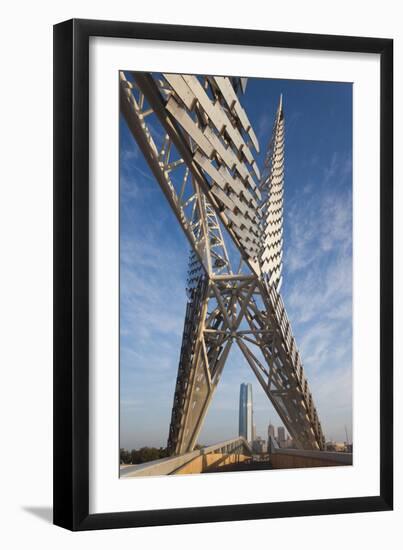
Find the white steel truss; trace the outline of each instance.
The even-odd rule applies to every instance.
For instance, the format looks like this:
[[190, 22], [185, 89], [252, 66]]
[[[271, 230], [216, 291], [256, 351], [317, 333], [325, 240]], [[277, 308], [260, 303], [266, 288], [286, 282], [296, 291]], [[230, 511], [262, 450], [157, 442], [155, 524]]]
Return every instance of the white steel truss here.
[[[120, 95], [121, 111], [148, 164], [165, 195], [191, 245], [187, 287], [188, 299], [167, 449], [173, 455], [191, 451], [196, 444], [200, 430], [232, 345], [236, 343], [298, 447], [305, 449], [323, 449], [325, 440], [280, 293], [282, 260], [284, 153], [284, 115], [281, 98], [278, 109], [262, 175], [251, 150], [259, 151], [259, 143], [239, 98], [245, 90], [245, 80], [237, 78], [120, 72]], [[232, 270], [221, 228], [221, 224], [231, 237], [241, 256], [241, 263], [237, 270]]]
[[268, 281], [270, 286], [275, 286], [279, 291], [281, 286], [283, 229], [284, 159], [284, 115], [282, 107], [282, 96], [280, 100], [271, 139], [269, 143], [265, 163], [265, 169], [259, 187], [262, 193], [261, 208], [262, 228], [262, 242], [260, 259], [261, 271], [269, 277]]

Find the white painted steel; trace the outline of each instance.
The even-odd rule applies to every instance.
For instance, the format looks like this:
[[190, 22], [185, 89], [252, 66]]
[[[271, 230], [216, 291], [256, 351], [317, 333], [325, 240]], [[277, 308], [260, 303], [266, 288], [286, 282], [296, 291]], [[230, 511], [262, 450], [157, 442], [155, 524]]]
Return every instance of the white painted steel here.
[[[284, 115], [281, 97], [278, 108], [262, 176], [247, 141], [259, 152], [258, 141], [230, 78], [166, 74], [163, 81], [151, 74], [133, 72], [129, 78], [121, 72], [121, 110], [152, 171], [191, 244], [187, 287], [188, 299], [168, 444], [169, 453], [182, 455], [193, 450], [230, 350], [234, 343], [239, 347], [262, 387], [299, 448], [309, 450], [324, 449], [324, 437], [280, 293], [283, 252], [284, 137]], [[221, 226], [232, 238], [241, 255], [242, 261], [238, 270], [232, 271]], [[264, 359], [263, 363], [256, 353], [257, 348]], [[154, 116], [152, 124], [147, 123]]]

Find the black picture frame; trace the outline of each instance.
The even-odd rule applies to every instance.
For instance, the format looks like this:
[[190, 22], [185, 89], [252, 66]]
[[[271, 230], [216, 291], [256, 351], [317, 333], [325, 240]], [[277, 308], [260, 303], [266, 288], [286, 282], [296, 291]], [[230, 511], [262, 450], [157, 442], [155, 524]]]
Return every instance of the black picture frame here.
[[[231, 29], [74, 19], [54, 25], [54, 524], [72, 530], [84, 530], [224, 521], [391, 510], [393, 506], [393, 114], [393, 39], [370, 38]], [[89, 230], [89, 39], [93, 36], [236, 45], [241, 45], [380, 54], [380, 70], [380, 200], [380, 421], [380, 489], [378, 495], [350, 498], [249, 504], [93, 514], [89, 512]]]

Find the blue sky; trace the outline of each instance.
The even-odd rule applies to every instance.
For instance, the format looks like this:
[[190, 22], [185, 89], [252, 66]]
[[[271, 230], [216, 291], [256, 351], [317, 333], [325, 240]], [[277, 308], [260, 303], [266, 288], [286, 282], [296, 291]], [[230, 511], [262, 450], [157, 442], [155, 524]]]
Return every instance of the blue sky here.
[[[262, 164], [280, 94], [283, 93], [286, 130], [283, 281], [282, 294], [325, 434], [326, 439], [345, 440], [345, 425], [352, 438], [352, 84], [303, 81], [249, 79], [242, 103], [257, 134], [262, 151], [257, 160]], [[186, 299], [185, 286], [189, 248], [187, 241], [128, 129], [122, 117], [120, 123], [120, 277], [121, 285], [120, 314], [121, 326], [120, 361], [121, 447], [136, 448], [146, 445], [166, 446], [181, 342]], [[237, 436], [239, 389], [241, 382], [251, 382], [253, 387], [254, 415], [258, 435], [266, 438], [269, 419], [277, 426], [281, 423], [255, 377], [234, 345], [230, 354], [199, 439], [203, 445]]]

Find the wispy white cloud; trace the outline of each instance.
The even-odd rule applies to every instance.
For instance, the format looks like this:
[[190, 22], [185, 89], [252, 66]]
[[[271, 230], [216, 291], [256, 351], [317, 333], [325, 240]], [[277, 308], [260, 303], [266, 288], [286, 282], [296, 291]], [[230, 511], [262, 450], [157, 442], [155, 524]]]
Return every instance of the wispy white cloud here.
[[263, 143], [268, 140], [268, 138], [271, 133], [272, 128], [273, 124], [273, 120], [272, 120], [267, 112], [264, 112], [260, 117], [258, 122], [257, 129], [257, 133], [259, 140]]
[[[156, 198], [161, 192], [141, 157], [132, 151], [123, 151], [121, 181], [126, 232], [122, 232], [121, 251], [121, 349], [122, 433], [128, 446], [137, 444], [132, 439], [140, 433], [144, 442], [161, 442], [168, 429], [180, 350], [186, 299], [185, 282], [188, 246], [172, 232], [177, 220], [168, 225], [168, 207], [163, 208]], [[335, 151], [325, 167], [319, 154], [307, 155], [305, 178], [301, 183], [297, 195], [285, 205], [284, 298], [325, 433], [329, 437], [340, 433], [340, 425], [346, 424], [351, 431], [351, 288], [352, 284], [351, 263], [351, 193], [345, 184], [351, 173], [351, 159]], [[244, 381], [253, 383], [255, 418], [259, 435], [265, 435], [269, 418], [276, 422], [276, 413], [243, 357], [234, 347], [227, 362], [201, 436], [204, 444], [238, 433], [238, 416], [239, 384]], [[263, 144], [271, 131], [273, 119], [264, 113], [257, 121], [257, 133]], [[288, 119], [287, 132], [305, 120], [298, 115]]]
[[156, 339], [162, 335], [178, 337], [182, 332], [183, 320], [186, 298], [184, 284], [186, 271], [187, 249], [183, 241], [180, 246], [161, 248], [155, 243], [155, 235], [149, 230], [147, 236], [144, 240], [138, 239], [122, 240], [121, 247], [121, 308], [124, 319], [122, 336], [131, 336], [132, 345], [136, 346], [141, 341]]
[[347, 428], [350, 440], [352, 437], [352, 400], [353, 382], [351, 365], [343, 365], [340, 367], [336, 366], [323, 373], [319, 373], [316, 377], [312, 379], [311, 386], [317, 408], [319, 412], [321, 421], [322, 427], [328, 439], [332, 439], [345, 440], [344, 428]]
[[341, 252], [351, 245], [352, 233], [352, 210], [351, 193], [334, 191], [328, 193], [316, 191], [314, 187], [304, 187], [304, 198], [300, 196], [288, 206], [287, 223], [288, 230], [286, 244], [286, 268], [288, 272], [293, 272], [307, 268], [313, 262], [321, 258], [323, 252]]
[[120, 159], [122, 163], [130, 163], [134, 160], [138, 159], [140, 154], [138, 147], [135, 143], [136, 142], [130, 142], [127, 146], [120, 151]]
[[351, 163], [349, 159], [334, 153], [316, 183], [308, 182], [304, 188], [304, 196], [299, 195], [289, 206], [287, 221], [288, 229], [285, 256], [285, 283], [283, 287], [284, 298], [305, 369], [326, 435], [330, 432], [339, 434], [344, 422], [351, 430], [352, 319], [352, 196], [348, 185], [338, 185], [351, 175]]

